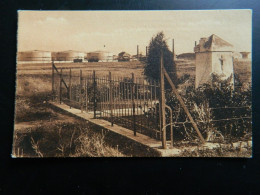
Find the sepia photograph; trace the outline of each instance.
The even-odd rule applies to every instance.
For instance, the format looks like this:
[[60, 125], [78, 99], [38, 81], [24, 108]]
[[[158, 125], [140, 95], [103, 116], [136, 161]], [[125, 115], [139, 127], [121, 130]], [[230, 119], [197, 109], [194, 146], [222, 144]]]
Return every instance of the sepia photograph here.
[[239, 9], [235, 10], [118, 11], [18, 11], [15, 115], [12, 154], [12, 158], [79, 157], [205, 157], [252, 158], [252, 152], [252, 66], [251, 62], [252, 42], [252, 10]]

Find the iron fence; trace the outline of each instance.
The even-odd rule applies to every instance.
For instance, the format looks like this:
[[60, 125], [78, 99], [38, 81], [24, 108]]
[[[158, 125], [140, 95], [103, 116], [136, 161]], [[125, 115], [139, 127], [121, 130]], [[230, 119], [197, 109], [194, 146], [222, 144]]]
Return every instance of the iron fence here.
[[[54, 64], [52, 75], [53, 79], [52, 83], [53, 87], [53, 95], [54, 101], [62, 102], [72, 107], [80, 109], [83, 112], [92, 113], [94, 118], [101, 118], [111, 122], [111, 125], [116, 124], [127, 128], [133, 130], [134, 134], [137, 132], [147, 135], [156, 139], [160, 139], [161, 137], [160, 115], [159, 102], [159, 84], [152, 80], [146, 79], [143, 77], [136, 77], [133, 73], [128, 77], [123, 77], [113, 76], [111, 72], [108, 72], [107, 75], [102, 74], [98, 74], [94, 71], [90, 74], [80, 70], [76, 71], [72, 71], [71, 69], [57, 69]], [[172, 139], [169, 136], [168, 139]]]

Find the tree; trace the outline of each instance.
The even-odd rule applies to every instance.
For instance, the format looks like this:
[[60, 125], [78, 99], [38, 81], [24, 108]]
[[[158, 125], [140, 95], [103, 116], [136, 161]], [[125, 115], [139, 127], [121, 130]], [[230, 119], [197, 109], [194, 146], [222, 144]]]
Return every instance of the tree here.
[[176, 65], [174, 62], [172, 53], [169, 49], [165, 39], [165, 36], [163, 32], [159, 32], [155, 37], [153, 37], [149, 44], [147, 60], [145, 65], [144, 74], [149, 78], [151, 78], [157, 81], [159, 81], [160, 75], [160, 62], [161, 52], [162, 50], [163, 54], [164, 67], [171, 77], [175, 85], [177, 84]]

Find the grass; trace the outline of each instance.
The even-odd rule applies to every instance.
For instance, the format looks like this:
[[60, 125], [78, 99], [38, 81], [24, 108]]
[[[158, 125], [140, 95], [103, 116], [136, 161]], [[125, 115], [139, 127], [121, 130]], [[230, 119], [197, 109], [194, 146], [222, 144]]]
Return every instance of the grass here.
[[13, 151], [13, 156], [20, 157], [20, 156], [27, 157], [46, 157], [85, 156], [125, 156], [118, 151], [118, 147], [114, 148], [109, 146], [104, 140], [104, 134], [96, 133], [93, 130], [94, 127], [90, 125], [59, 112], [50, 106], [48, 103], [51, 97], [49, 92], [51, 84], [49, 78], [45, 76], [30, 76], [18, 75], [17, 84], [15, 118], [15, 127], [19, 127], [20, 124], [29, 124], [30, 127], [26, 127], [21, 129], [16, 128], [14, 132]]
[[[124, 137], [105, 130], [90, 123], [84, 122], [58, 110], [50, 106], [48, 102], [51, 98], [50, 92], [51, 90], [51, 69], [47, 68], [50, 65], [43, 65], [47, 67], [43, 71], [40, 67], [31, 67], [30, 71], [25, 68], [18, 69], [16, 95], [16, 107], [15, 126], [13, 148], [13, 156], [18, 157], [106, 157], [137, 156], [141, 157], [150, 156], [158, 156], [158, 154], [151, 149], [143, 146]], [[197, 149], [191, 152], [185, 149], [185, 145], [180, 156], [187, 157], [196, 157], [200, 156], [205, 157], [250, 157], [252, 148], [248, 148], [248, 151], [229, 148], [228, 150], [223, 148], [212, 150], [205, 150]], [[136, 70], [134, 65], [128, 68], [123, 66], [116, 70], [115, 64], [105, 67], [94, 63], [89, 67], [85, 67], [84, 63], [81, 67], [74, 67], [76, 73], [81, 68], [87, 72], [92, 72], [94, 65], [98, 69], [98, 73], [106, 75], [110, 69], [116, 75], [121, 75], [122, 71], [128, 77], [133, 69], [137, 75], [142, 73], [142, 67]], [[195, 70], [192, 63], [185, 69], [185, 64], [180, 65], [180, 71], [190, 73]], [[20, 129], [21, 124], [25, 125]], [[72, 67], [71, 63], [68, 67]], [[64, 69], [64, 72], [69, 71]]]
[[76, 118], [51, 106], [48, 102], [51, 98], [50, 91], [51, 81], [49, 77], [44, 75], [18, 75], [17, 82], [15, 117], [15, 127], [13, 143], [13, 150], [12, 155], [15, 157], [106, 157], [151, 156], [158, 156], [152, 150], [126, 138], [105, 130], [98, 126]]
[[[93, 131], [84, 121], [80, 121], [72, 122], [55, 122], [51, 124], [43, 125], [38, 125], [32, 128], [28, 128], [22, 131], [23, 132], [17, 131], [15, 132], [15, 136], [13, 148], [13, 156], [19, 157], [23, 156], [24, 157], [102, 157], [125, 156], [116, 148], [111, 147], [104, 139], [105, 135]], [[20, 151], [18, 154], [18, 150]]]

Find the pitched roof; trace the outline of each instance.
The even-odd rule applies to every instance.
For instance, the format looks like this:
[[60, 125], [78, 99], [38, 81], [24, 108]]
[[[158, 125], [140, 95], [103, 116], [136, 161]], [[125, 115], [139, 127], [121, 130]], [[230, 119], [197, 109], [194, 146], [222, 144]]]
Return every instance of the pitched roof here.
[[228, 47], [233, 47], [233, 45], [222, 39], [216, 35], [214, 34], [213, 34], [209, 37], [208, 38], [206, 42], [205, 42], [203, 46], [204, 48], [209, 50], [213, 50], [217, 48]]

